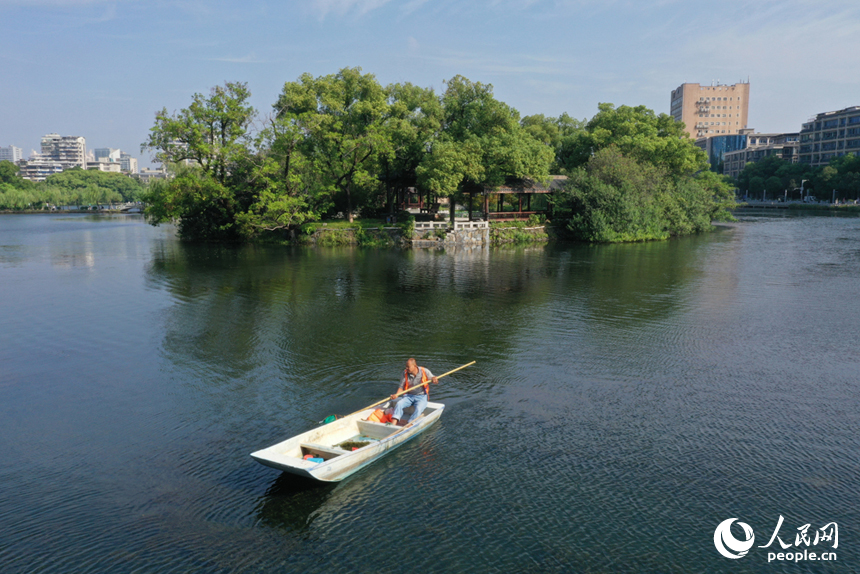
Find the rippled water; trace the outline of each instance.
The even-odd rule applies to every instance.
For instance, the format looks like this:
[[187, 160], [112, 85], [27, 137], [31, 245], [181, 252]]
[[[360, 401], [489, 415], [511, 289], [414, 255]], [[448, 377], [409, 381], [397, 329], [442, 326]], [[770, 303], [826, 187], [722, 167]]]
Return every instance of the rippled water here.
[[[190, 572], [691, 572], [850, 572], [858, 570], [860, 367], [860, 218], [756, 216], [704, 236], [659, 243], [597, 247], [565, 245], [453, 252], [181, 245], [167, 228], [151, 228], [135, 217], [5, 216], [0, 224], [0, 573]], [[433, 387], [433, 396], [448, 406], [440, 422], [420, 437], [336, 486], [307, 484], [255, 463], [247, 454], [305, 430], [327, 415], [353, 411], [390, 393], [409, 354], [438, 373], [475, 359], [477, 364]], [[757, 546], [768, 541], [780, 514], [786, 518], [779, 536], [793, 543], [797, 526], [839, 523], [837, 563], [768, 564], [764, 548], [735, 561], [718, 556], [712, 537], [717, 523], [735, 516], [755, 529]]]

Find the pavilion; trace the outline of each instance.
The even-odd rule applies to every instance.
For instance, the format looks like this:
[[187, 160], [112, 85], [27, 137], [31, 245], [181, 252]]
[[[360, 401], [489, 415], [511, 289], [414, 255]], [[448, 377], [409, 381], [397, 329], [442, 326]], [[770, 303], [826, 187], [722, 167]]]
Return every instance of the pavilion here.
[[551, 175], [549, 181], [543, 183], [529, 179], [510, 179], [503, 185], [497, 188], [485, 188], [483, 194], [483, 210], [484, 216], [487, 221], [507, 221], [528, 219], [532, 215], [548, 215], [551, 210], [551, 204], [548, 200], [551, 194], [562, 190], [567, 177], [562, 175]]

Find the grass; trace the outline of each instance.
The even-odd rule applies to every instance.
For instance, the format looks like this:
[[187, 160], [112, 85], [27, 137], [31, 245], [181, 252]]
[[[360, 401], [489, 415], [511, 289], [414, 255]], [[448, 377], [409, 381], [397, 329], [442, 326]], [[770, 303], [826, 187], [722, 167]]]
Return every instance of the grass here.
[[396, 224], [389, 224], [381, 219], [356, 219], [352, 222], [345, 220], [339, 219], [337, 220], [329, 220], [317, 222], [305, 223], [300, 228], [303, 233], [311, 234], [318, 229], [359, 229], [390, 227], [401, 227], [405, 224], [400, 223]]
[[[546, 241], [551, 238], [546, 226], [548, 224], [531, 218], [527, 221], [494, 222], [490, 223], [491, 239], [492, 243], [497, 244], [513, 243], [514, 244], [521, 244]], [[530, 228], [542, 227], [542, 229], [530, 229]]]
[[367, 247], [386, 247], [395, 245], [395, 241], [384, 228], [400, 228], [404, 236], [409, 237], [414, 229], [414, 221], [411, 217], [408, 221], [390, 224], [381, 219], [369, 219], [355, 219], [352, 223], [345, 220], [330, 220], [303, 224], [299, 229], [299, 242], [304, 243], [308, 242], [311, 236], [319, 231], [323, 232], [317, 236], [316, 244], [320, 246], [329, 247], [355, 244]]

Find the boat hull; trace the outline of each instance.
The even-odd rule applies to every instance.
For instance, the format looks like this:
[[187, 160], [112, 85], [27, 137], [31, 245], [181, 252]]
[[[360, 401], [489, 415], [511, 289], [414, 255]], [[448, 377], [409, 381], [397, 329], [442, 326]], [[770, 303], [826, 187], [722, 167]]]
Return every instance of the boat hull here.
[[[324, 482], [337, 482], [362, 469], [423, 432], [439, 419], [445, 407], [440, 403], [428, 403], [424, 413], [415, 421], [403, 427], [398, 427], [365, 421], [375, 409], [369, 409], [306, 432], [267, 448], [251, 453], [252, 458], [264, 465], [286, 472]], [[338, 443], [359, 438], [369, 444], [352, 452], [338, 448]], [[307, 453], [324, 458], [323, 462], [314, 463], [303, 458]]]

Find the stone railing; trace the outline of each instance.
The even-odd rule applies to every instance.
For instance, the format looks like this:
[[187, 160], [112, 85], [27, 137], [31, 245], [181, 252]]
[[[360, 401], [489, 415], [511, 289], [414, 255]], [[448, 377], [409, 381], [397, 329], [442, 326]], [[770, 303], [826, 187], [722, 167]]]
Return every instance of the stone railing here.
[[487, 229], [489, 225], [487, 221], [463, 221], [455, 220], [453, 227], [451, 225], [449, 221], [432, 222], [414, 222], [414, 228], [416, 232], [423, 231], [431, 231], [439, 229], [445, 230], [452, 229], [455, 231], [470, 229]]
[[448, 222], [415, 222], [414, 227], [416, 234], [420, 231], [432, 231], [438, 229], [446, 230], [450, 227]]
[[[415, 222], [412, 243], [414, 247], [424, 247], [460, 245], [487, 245], [489, 241], [489, 224], [485, 221], [455, 220], [453, 226], [448, 222]], [[444, 232], [439, 235], [439, 231]]]

